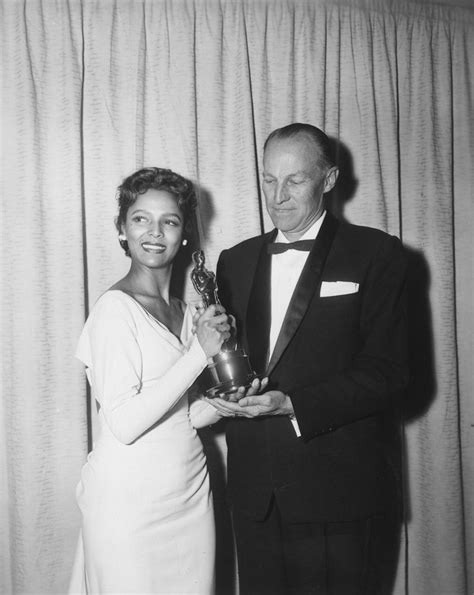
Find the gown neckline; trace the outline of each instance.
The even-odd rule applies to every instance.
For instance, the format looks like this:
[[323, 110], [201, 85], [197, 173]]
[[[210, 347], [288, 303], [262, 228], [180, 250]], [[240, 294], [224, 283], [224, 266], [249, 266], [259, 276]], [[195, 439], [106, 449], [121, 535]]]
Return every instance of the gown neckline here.
[[181, 327], [180, 331], [179, 336], [172, 332], [168, 326], [161, 321], [155, 316], [136, 299], [128, 293], [120, 289], [110, 289], [105, 293], [115, 291], [120, 293], [126, 296], [136, 304], [151, 320], [157, 324], [163, 329], [170, 335], [179, 342], [180, 346], [183, 346], [184, 344], [182, 335], [185, 327], [185, 318], [186, 312], [189, 307], [186, 303], [185, 305], [185, 309], [183, 313], [183, 318], [181, 323]]

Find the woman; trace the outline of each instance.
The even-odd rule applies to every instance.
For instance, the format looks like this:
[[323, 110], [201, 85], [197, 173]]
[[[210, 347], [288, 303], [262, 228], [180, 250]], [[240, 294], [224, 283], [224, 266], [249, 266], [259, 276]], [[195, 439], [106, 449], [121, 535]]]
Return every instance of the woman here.
[[207, 594], [213, 591], [214, 550], [215, 546], [213, 510], [205, 457], [195, 428], [215, 422], [220, 414], [205, 401], [188, 402], [187, 391], [229, 335], [230, 325], [221, 305], [194, 312], [169, 293], [173, 261], [185, 239], [186, 226], [196, 202], [191, 183], [172, 171], [146, 167], [125, 179], [118, 192], [119, 214], [116, 222], [120, 244], [132, 261], [128, 274], [100, 297], [90, 314], [80, 338], [76, 356], [84, 363], [94, 398], [99, 404], [100, 435], [82, 471], [77, 496], [83, 519], [82, 533], [69, 592], [104, 593], [180, 593]]

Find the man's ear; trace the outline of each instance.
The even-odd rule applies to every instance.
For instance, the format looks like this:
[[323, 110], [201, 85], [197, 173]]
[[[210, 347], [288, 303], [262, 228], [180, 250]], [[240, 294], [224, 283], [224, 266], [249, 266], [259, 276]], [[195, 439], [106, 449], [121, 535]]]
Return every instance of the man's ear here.
[[326, 193], [333, 189], [335, 185], [339, 175], [339, 168], [336, 166], [332, 166], [328, 171], [325, 178], [324, 187], [324, 191], [322, 192]]

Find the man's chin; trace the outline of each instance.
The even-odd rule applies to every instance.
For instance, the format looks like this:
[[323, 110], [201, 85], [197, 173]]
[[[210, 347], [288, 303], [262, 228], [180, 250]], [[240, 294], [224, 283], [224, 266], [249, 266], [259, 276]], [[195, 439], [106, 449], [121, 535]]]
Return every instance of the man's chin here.
[[288, 217], [284, 216], [280, 216], [272, 215], [271, 218], [273, 225], [278, 229], [284, 233], [286, 232], [291, 233], [295, 227], [294, 223]]

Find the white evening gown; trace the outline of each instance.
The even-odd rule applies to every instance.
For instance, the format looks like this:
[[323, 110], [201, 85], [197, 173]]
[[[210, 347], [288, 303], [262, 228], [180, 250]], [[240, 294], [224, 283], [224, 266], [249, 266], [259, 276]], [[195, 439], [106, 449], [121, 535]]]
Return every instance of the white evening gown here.
[[77, 500], [82, 513], [82, 527], [69, 593], [200, 594], [213, 594], [215, 541], [214, 518], [205, 456], [195, 428], [217, 420], [213, 407], [199, 400], [188, 405], [187, 390], [206, 365], [206, 357], [196, 337], [191, 333], [192, 312], [186, 308], [180, 340], [130, 296], [118, 290], [110, 290], [100, 297], [89, 316], [80, 339], [76, 355], [85, 365], [93, 396], [99, 403], [100, 434], [83, 468], [77, 490]]

